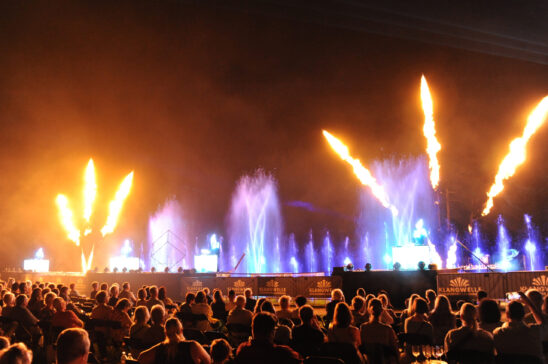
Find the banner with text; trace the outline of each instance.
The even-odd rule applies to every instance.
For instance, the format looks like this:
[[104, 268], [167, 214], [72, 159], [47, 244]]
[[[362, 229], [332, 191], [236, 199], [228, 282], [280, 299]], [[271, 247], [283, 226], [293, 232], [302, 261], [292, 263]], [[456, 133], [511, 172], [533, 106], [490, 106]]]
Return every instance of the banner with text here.
[[454, 300], [457, 299], [473, 299], [480, 290], [486, 291], [490, 297], [498, 298], [503, 297], [505, 293], [504, 282], [505, 278], [502, 273], [456, 273], [454, 274], [439, 274], [437, 277], [438, 294], [443, 294]]

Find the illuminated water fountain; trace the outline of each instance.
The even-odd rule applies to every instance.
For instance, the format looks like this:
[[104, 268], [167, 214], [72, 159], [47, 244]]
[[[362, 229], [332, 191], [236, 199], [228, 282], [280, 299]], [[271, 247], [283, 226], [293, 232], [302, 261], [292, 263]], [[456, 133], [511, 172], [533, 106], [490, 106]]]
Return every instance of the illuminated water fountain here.
[[[228, 222], [228, 245], [229, 251], [234, 250], [237, 256], [245, 253], [244, 260], [236, 272], [253, 273], [281, 272], [280, 255], [282, 232], [282, 222], [276, 184], [272, 176], [259, 169], [252, 175], [243, 176], [238, 183], [232, 199]], [[231, 256], [224, 256], [222, 260], [231, 261]]]

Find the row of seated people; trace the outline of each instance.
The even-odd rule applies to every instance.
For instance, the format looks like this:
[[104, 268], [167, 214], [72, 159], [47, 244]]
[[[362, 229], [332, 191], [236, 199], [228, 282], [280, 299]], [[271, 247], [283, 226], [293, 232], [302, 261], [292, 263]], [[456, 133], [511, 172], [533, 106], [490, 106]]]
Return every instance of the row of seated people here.
[[[544, 299], [540, 293], [531, 290], [521, 300], [531, 308], [527, 317], [522, 303], [516, 301], [508, 304], [506, 312], [508, 323], [502, 324], [497, 302], [483, 298], [479, 304], [479, 323], [477, 319], [477, 308], [469, 303], [461, 306], [459, 315], [454, 315], [446, 296], [435, 296], [435, 292], [427, 292], [426, 300], [417, 295], [410, 296], [408, 308], [399, 314], [390, 307], [388, 296], [384, 293], [378, 296], [368, 295], [362, 290], [353, 298], [351, 307], [347, 305], [340, 290], [333, 290], [331, 302], [326, 305], [326, 322], [318, 317], [302, 296], [295, 299], [298, 309], [290, 310], [290, 297], [279, 298], [280, 309], [276, 311], [270, 301], [263, 299], [256, 300], [242, 296], [224, 298], [218, 289], [214, 291], [214, 297], [210, 299], [207, 290], [187, 295], [185, 302], [179, 305], [170, 300], [159, 300], [159, 289], [153, 286], [139, 289], [138, 297], [143, 290], [147, 296], [140, 299], [120, 298], [116, 284], [109, 288], [110, 295], [104, 290], [95, 291], [95, 305], [86, 316], [84, 305], [69, 303], [69, 310], [65, 298], [55, 294], [63, 295], [69, 300], [79, 300], [69, 287], [54, 287], [25, 283], [7, 285], [12, 289], [2, 289], [2, 316], [12, 319], [31, 333], [49, 320], [51, 326], [61, 329], [69, 327], [81, 327], [90, 320], [116, 321], [119, 325], [93, 328], [93, 337], [99, 336], [116, 347], [124, 346], [124, 337], [128, 336], [134, 356], [138, 356], [140, 352], [166, 340], [166, 320], [177, 316], [190, 337], [202, 338], [195, 333], [203, 333], [215, 329], [221, 338], [227, 336], [231, 349], [246, 345], [251, 330], [253, 317], [261, 313], [269, 314], [277, 320], [273, 332], [273, 343], [277, 345], [289, 345], [298, 353], [297, 358], [325, 353], [326, 344], [349, 344], [354, 347], [358, 358], [380, 345], [384, 346], [386, 355], [402, 362], [411, 361], [410, 345], [404, 345], [411, 334], [425, 337], [425, 343], [438, 344], [444, 344], [447, 352], [472, 351], [485, 353], [494, 358], [494, 354], [524, 354], [543, 361], [544, 316], [539, 307]], [[29, 309], [30, 303], [25, 294], [30, 291], [32, 299], [36, 290], [46, 291], [43, 306], [38, 312], [39, 320]], [[129, 291], [129, 285], [124, 284], [122, 292]], [[49, 317], [41, 314], [48, 310], [52, 313]], [[536, 325], [525, 324], [532, 319], [536, 321]], [[408, 336], [397, 336], [398, 330]], [[400, 346], [404, 350], [398, 355]], [[491, 321], [482, 320], [489, 316]], [[146, 361], [146, 354], [141, 360]]]

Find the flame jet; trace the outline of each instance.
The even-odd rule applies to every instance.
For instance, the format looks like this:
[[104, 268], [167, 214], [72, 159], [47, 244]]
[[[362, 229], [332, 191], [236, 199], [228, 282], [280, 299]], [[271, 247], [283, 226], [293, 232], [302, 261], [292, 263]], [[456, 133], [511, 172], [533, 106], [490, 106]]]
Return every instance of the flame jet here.
[[341, 141], [325, 130], [323, 130], [323, 134], [334, 151], [345, 161], [352, 166], [355, 174], [360, 181], [364, 186], [368, 186], [373, 194], [383, 206], [391, 210], [393, 216], [397, 216], [398, 212], [397, 208], [389, 202], [388, 196], [382, 185], [378, 184], [376, 180], [372, 175], [368, 169], [364, 167], [358, 159], [353, 158], [350, 154], [347, 146], [341, 142]]
[[427, 146], [426, 150], [429, 157], [430, 180], [432, 187], [434, 190], [438, 188], [440, 177], [440, 166], [437, 157], [437, 153], [441, 150], [441, 146], [436, 137], [435, 122], [433, 116], [433, 104], [428, 85], [424, 76], [424, 74], [421, 79], [421, 98], [425, 121], [424, 119], [423, 133], [427, 140]]
[[515, 139], [509, 145], [509, 151], [502, 161], [500, 165], [494, 182], [487, 194], [488, 199], [485, 204], [483, 209], [482, 216], [488, 215], [494, 203], [492, 199], [504, 190], [504, 181], [513, 176], [518, 166], [524, 163], [526, 159], [526, 147], [529, 140], [542, 125], [546, 119], [548, 112], [548, 95], [542, 99], [529, 116], [528, 120], [523, 132], [522, 136]]
[[[92, 231], [90, 224], [91, 217], [93, 213], [93, 205], [95, 201], [97, 193], [97, 187], [94, 164], [92, 159], [90, 159], [86, 168], [84, 176], [83, 203], [83, 217], [85, 228], [83, 236], [89, 235]], [[113, 232], [118, 222], [122, 209], [124, 203], [130, 193], [133, 180], [133, 171], [124, 178], [109, 207], [109, 215], [105, 224], [101, 231], [103, 237]], [[80, 247], [81, 230], [77, 228], [73, 217], [73, 213], [69, 205], [69, 200], [65, 195], [59, 194], [56, 199], [56, 203], [58, 207], [61, 224], [67, 233], [68, 239]], [[81, 260], [83, 273], [91, 268], [94, 252], [94, 244], [92, 244], [89, 256], [87, 258], [82, 246]]]
[[132, 184], [133, 178], [133, 172], [131, 172], [124, 179], [115, 195], [114, 199], [109, 205], [109, 214], [105, 225], [101, 230], [103, 237], [113, 232], [117, 224], [124, 203], [126, 199], [130, 192]]

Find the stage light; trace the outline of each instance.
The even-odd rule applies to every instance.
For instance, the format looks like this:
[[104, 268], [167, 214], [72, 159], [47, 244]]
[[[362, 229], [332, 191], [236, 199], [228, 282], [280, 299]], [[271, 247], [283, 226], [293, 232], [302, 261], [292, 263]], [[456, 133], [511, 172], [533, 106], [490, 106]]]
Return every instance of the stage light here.
[[372, 267], [371, 263], [366, 263], [365, 266], [365, 270], [369, 272], [370, 270], [371, 272]]

